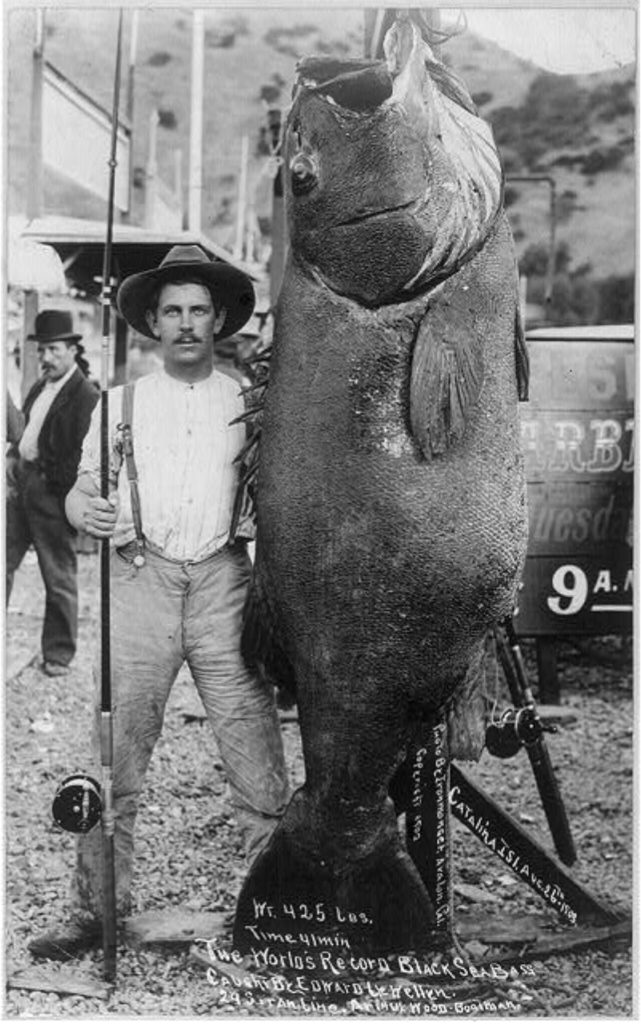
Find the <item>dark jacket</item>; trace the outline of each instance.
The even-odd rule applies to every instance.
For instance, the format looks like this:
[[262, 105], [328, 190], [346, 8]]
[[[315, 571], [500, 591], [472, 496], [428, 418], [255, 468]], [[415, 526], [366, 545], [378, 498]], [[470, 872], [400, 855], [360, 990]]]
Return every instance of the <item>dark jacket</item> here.
[[25, 417], [23, 412], [17, 408], [8, 389], [6, 395], [6, 410], [7, 414], [6, 429], [6, 441], [13, 445], [17, 445], [21, 439], [25, 423]]
[[[64, 497], [75, 482], [82, 449], [82, 443], [89, 427], [92, 412], [99, 398], [99, 392], [77, 367], [71, 377], [56, 396], [45, 418], [38, 439], [38, 460], [48, 485], [52, 492]], [[45, 381], [40, 379], [30, 390], [24, 402], [24, 412], [28, 423], [30, 411], [35, 400], [44, 387]]]

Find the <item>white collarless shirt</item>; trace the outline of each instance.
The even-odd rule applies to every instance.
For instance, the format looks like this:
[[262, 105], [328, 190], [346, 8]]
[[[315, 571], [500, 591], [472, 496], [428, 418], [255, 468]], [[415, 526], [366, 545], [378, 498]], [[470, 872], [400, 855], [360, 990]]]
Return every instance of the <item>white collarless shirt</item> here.
[[78, 364], [74, 363], [64, 376], [54, 381], [47, 381], [43, 388], [34, 401], [29, 414], [29, 420], [25, 428], [18, 446], [21, 457], [27, 461], [35, 461], [38, 456], [38, 440], [45, 419], [56, 396], [73, 375]]
[[[201, 561], [227, 543], [239, 469], [232, 462], [246, 441], [245, 424], [229, 424], [245, 410], [238, 383], [215, 369], [205, 380], [189, 384], [177, 380], [162, 370], [135, 381], [133, 418], [133, 442], [144, 536], [167, 557], [181, 561]], [[118, 478], [119, 512], [114, 539], [117, 548], [135, 538], [126, 465], [121, 461], [118, 426], [122, 421], [122, 386], [109, 391], [110, 444], [113, 476]], [[78, 475], [88, 472], [100, 487], [100, 402], [94, 411], [84, 444]]]

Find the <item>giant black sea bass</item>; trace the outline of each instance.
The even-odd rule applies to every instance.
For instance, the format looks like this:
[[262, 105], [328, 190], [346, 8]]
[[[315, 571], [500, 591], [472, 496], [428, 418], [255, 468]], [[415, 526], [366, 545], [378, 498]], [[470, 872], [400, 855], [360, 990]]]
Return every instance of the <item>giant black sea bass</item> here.
[[478, 756], [482, 723], [475, 709], [487, 630], [512, 611], [526, 548], [527, 528], [517, 409], [527, 387], [527, 361], [519, 318], [517, 281], [512, 238], [502, 207], [502, 174], [494, 142], [463, 85], [433, 54], [413, 20], [397, 20], [384, 38], [385, 61], [341, 61], [312, 58], [301, 61], [286, 130], [284, 169], [291, 246], [279, 302], [260, 447], [256, 570], [248, 635], [266, 640], [288, 663], [295, 679], [306, 776], [267, 847], [250, 870], [237, 906], [234, 942], [244, 952], [265, 942], [273, 948], [335, 930], [355, 948], [386, 952], [427, 948], [434, 919], [430, 899], [400, 839], [388, 785], [421, 720], [451, 712], [453, 756]]

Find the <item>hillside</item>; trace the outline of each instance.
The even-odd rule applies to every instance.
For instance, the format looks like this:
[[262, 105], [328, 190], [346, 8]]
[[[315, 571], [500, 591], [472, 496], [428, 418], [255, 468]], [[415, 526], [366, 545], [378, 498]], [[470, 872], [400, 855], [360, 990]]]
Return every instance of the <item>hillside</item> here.
[[[553, 174], [558, 198], [557, 239], [562, 245], [565, 270], [591, 272], [595, 278], [628, 275], [633, 272], [635, 235], [634, 118], [634, 70], [631, 65], [616, 72], [577, 77], [550, 75], [481, 38], [465, 32], [444, 44], [442, 54], [466, 82], [484, 116], [492, 123], [508, 174]], [[267, 105], [288, 105], [296, 59], [306, 53], [362, 54], [363, 14], [359, 10], [225, 8], [206, 12], [203, 229], [220, 243], [233, 247], [242, 135], [248, 135], [250, 150], [249, 178], [262, 228], [268, 225], [271, 189], [268, 173], [264, 130]], [[178, 8], [141, 10], [135, 83], [134, 160], [139, 184], [144, 181], [150, 111], [156, 106], [162, 119], [157, 138], [159, 173], [168, 184], [173, 179], [175, 149], [183, 150], [183, 183], [188, 171], [191, 31], [191, 12]], [[116, 16], [115, 10], [47, 9], [46, 58], [109, 109], [115, 56]], [[31, 78], [29, 74], [34, 12], [12, 11], [8, 26], [9, 213], [24, 211]], [[549, 190], [541, 183], [508, 183], [508, 204], [520, 258], [536, 244], [547, 245], [549, 230]], [[45, 210], [78, 216], [103, 216], [102, 204], [46, 172]], [[134, 188], [133, 222], [141, 221], [143, 189]], [[130, 13], [125, 15], [124, 62], [129, 52]]]

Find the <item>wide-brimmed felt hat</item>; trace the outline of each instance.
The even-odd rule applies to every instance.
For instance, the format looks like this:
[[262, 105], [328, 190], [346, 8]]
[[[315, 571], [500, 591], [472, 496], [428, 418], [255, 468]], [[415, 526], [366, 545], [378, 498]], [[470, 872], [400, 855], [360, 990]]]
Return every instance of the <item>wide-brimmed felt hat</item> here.
[[41, 344], [48, 344], [58, 341], [79, 342], [83, 335], [74, 331], [72, 316], [69, 311], [52, 309], [53, 310], [43, 310], [35, 316], [34, 333], [28, 335], [27, 340], [34, 340]]
[[117, 304], [120, 312], [130, 326], [140, 333], [151, 338], [155, 337], [146, 319], [153, 291], [159, 285], [187, 280], [200, 281], [209, 289], [217, 312], [223, 306], [227, 311], [225, 322], [217, 338], [225, 337], [236, 332], [245, 324], [252, 314], [255, 302], [254, 290], [250, 279], [243, 271], [221, 260], [212, 261], [198, 245], [176, 245], [167, 254], [158, 267], [129, 276], [121, 284], [117, 294]]

